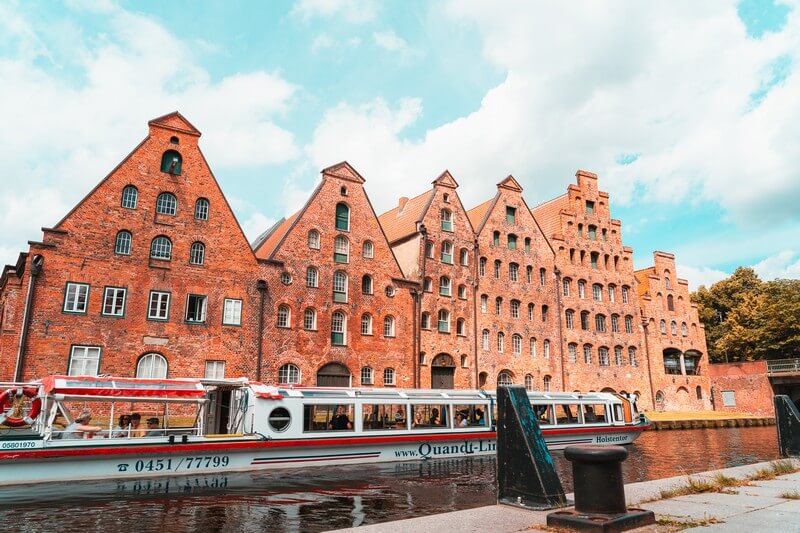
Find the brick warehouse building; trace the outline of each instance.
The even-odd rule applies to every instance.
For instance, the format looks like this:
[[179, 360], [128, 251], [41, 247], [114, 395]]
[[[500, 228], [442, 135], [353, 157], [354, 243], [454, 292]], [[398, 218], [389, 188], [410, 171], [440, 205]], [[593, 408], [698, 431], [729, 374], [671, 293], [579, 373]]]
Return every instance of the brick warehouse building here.
[[642, 407], [707, 409], [709, 395], [704, 330], [689, 299], [687, 283], [677, 277], [673, 255], [656, 252], [654, 266], [634, 273], [631, 249], [622, 244], [619, 220], [611, 219], [608, 194], [598, 190], [596, 175], [580, 170], [564, 195], [530, 209], [516, 180], [510, 176], [499, 183], [494, 197], [469, 210], [460, 201], [455, 178], [445, 171], [430, 190], [377, 217], [364, 188], [365, 180], [346, 162], [322, 170], [322, 180], [301, 211], [271, 227], [250, 246], [197, 145], [200, 133], [179, 113], [151, 120], [147, 138], [55, 226], [3, 271], [0, 281], [0, 379], [34, 378], [53, 373], [165, 376], [249, 377], [271, 383], [424, 387], [494, 387], [506, 381], [555, 390], [612, 390], [638, 393]]

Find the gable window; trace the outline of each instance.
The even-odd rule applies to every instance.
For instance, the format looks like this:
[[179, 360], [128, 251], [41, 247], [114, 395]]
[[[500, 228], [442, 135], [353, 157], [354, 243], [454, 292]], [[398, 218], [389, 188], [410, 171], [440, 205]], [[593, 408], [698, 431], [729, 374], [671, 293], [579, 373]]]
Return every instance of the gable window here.
[[466, 334], [466, 323], [465, 319], [461, 318], [459, 318], [458, 320], [457, 318], [457, 323], [456, 334], [459, 336], [465, 336]]
[[361, 370], [361, 385], [374, 385], [373, 374], [373, 369], [370, 367], [363, 367]]
[[369, 336], [367, 335], [372, 335], [372, 316], [368, 313], [364, 313], [361, 318], [361, 328], [360, 330], [362, 335]]
[[584, 363], [589, 364], [593, 363], [592, 362], [592, 346], [588, 344], [587, 344], [583, 346], [584, 358]]
[[316, 313], [315, 309], [311, 308], [307, 308], [304, 312], [303, 329], [309, 331], [315, 331], [317, 328], [316, 317]]
[[430, 314], [426, 312], [423, 312], [421, 316], [421, 329], [430, 329]]
[[501, 261], [499, 260], [495, 260], [494, 265], [494, 278], [499, 279], [500, 277]]
[[395, 383], [395, 373], [394, 369], [390, 368], [386, 368], [384, 371], [384, 385], [394, 385]]
[[578, 295], [580, 299], [585, 299], [585, 281], [579, 279], [578, 284]]
[[313, 249], [320, 250], [320, 236], [319, 232], [315, 230], [311, 230], [308, 234], [308, 248]]
[[511, 281], [516, 282], [518, 279], [518, 275], [519, 265], [515, 263], [510, 263], [509, 266], [509, 276]]
[[278, 380], [279, 384], [300, 384], [301, 380], [301, 374], [299, 368], [295, 365], [290, 363], [282, 365], [279, 369], [278, 376]]
[[458, 298], [461, 299], [466, 299], [467, 297], [467, 287], [464, 285], [459, 285], [458, 288]]
[[307, 287], [312, 288], [318, 288], [318, 270], [314, 267], [307, 267], [306, 276], [306, 281]]
[[546, 359], [550, 357], [550, 341], [546, 339], [546, 340], [543, 341], [543, 357]]
[[503, 332], [498, 332], [497, 337], [497, 350], [500, 354], [504, 352], [504, 338], [505, 336]]
[[511, 206], [506, 206], [506, 222], [509, 224], [515, 224], [516, 222], [516, 208]]
[[444, 333], [450, 333], [450, 313], [446, 310], [440, 310], [438, 313], [438, 331]]
[[443, 231], [453, 232], [453, 225], [452, 212], [447, 209], [441, 209], [441, 227]]
[[349, 240], [345, 237], [340, 235], [335, 238], [334, 247], [334, 262], [343, 263], [347, 263], [349, 260]]
[[584, 330], [588, 331], [589, 329], [589, 312], [587, 311], [583, 311], [580, 313], [581, 325], [581, 329]]
[[163, 236], [159, 236], [154, 238], [151, 244], [150, 257], [154, 259], [163, 260], [167, 261], [171, 260], [172, 244], [169, 238]]
[[137, 363], [136, 378], [163, 379], [167, 377], [167, 361], [163, 356], [157, 353], [150, 353], [142, 356]]
[[362, 293], [368, 295], [373, 294], [373, 281], [370, 275], [365, 274], [362, 278]]
[[566, 328], [569, 329], [574, 329], [574, 311], [568, 308], [565, 312], [565, 318]]
[[346, 321], [344, 313], [337, 311], [332, 314], [331, 321], [331, 339], [332, 345], [344, 346], [346, 344], [345, 331], [345, 323]]
[[526, 253], [530, 253], [531, 249], [531, 238], [527, 237], [524, 240], [524, 249]]
[[104, 293], [104, 300], [102, 314], [108, 316], [115, 316], [120, 317], [124, 315], [124, 311], [126, 295], [126, 288], [106, 287]]
[[395, 337], [395, 321], [394, 317], [390, 316], [385, 316], [383, 324], [383, 337]]
[[342, 203], [338, 203], [336, 206], [335, 221], [335, 228], [340, 231], [349, 231], [350, 228], [349, 223], [350, 208], [346, 204]]
[[627, 304], [628, 302], [628, 288], [627, 286], [623, 286], [622, 289], [622, 300], [624, 304]]
[[205, 366], [204, 377], [207, 379], [213, 379], [220, 380], [224, 379], [225, 375], [225, 361], [217, 360], [205, 360]]
[[626, 334], [627, 333], [633, 333], [633, 320], [632, 316], [628, 315], [624, 317], [625, 327]]
[[571, 280], [568, 278], [564, 278], [562, 281], [563, 292], [563, 296], [567, 297], [570, 296]]
[[208, 220], [209, 216], [209, 201], [204, 198], [199, 198], [196, 202], [195, 209], [194, 218], [198, 220]]
[[588, 228], [588, 239], [594, 241], [598, 240], [597, 239], [597, 227], [593, 225], [589, 225]]
[[374, 255], [374, 247], [372, 241], [367, 240], [363, 243], [362, 252], [363, 257], [368, 259], [372, 259]]
[[177, 205], [177, 199], [172, 193], [163, 192], [157, 197], [156, 212], [160, 214], [173, 216], [176, 215]]
[[488, 329], [484, 329], [482, 332], [482, 350], [487, 351], [489, 350], [490, 334]]
[[451, 282], [449, 278], [445, 276], [441, 276], [439, 282], [439, 294], [443, 296], [451, 296]]
[[481, 257], [479, 261], [479, 276], [483, 277], [485, 274], [487, 260], [485, 257]]
[[577, 345], [573, 343], [568, 345], [568, 362], [571, 363], [576, 363], [577, 359]]
[[480, 304], [481, 312], [485, 314], [486, 312], [487, 314], [488, 300], [488, 295], [484, 294], [480, 296]]
[[153, 320], [167, 320], [169, 315], [170, 293], [161, 291], [151, 291], [150, 294], [147, 318]]
[[64, 302], [63, 311], [69, 313], [86, 313], [88, 308], [89, 285], [80, 283], [67, 283]]
[[425, 248], [425, 254], [426, 258], [431, 259], [435, 258], [434, 257], [434, 243], [431, 241], [426, 241]]
[[469, 253], [467, 249], [465, 248], [461, 248], [460, 251], [460, 264], [463, 266], [468, 266], [469, 262]]
[[615, 360], [615, 364], [619, 366], [623, 364], [622, 350], [622, 346], [616, 346], [614, 349]]
[[619, 332], [618, 315], [612, 313], [611, 318], [611, 330], [614, 334]]
[[138, 199], [138, 191], [136, 187], [130, 185], [123, 188], [121, 200], [121, 207], [128, 209], [134, 209], [137, 207]]
[[202, 323], [206, 321], [207, 301], [207, 296], [201, 295], [190, 294], [187, 301], [186, 322], [195, 323]]
[[602, 301], [602, 286], [599, 284], [593, 284], [592, 288], [593, 296], [593, 300], [596, 301]]
[[516, 235], [512, 234], [509, 234], [507, 238], [508, 242], [508, 249], [511, 250], [516, 250], [517, 248], [517, 239]]
[[202, 265], [204, 263], [205, 249], [205, 245], [201, 242], [196, 242], [191, 245], [190, 254], [190, 264], [198, 265]]
[[671, 282], [669, 276], [665, 276], [665, 288], [668, 290], [672, 289], [671, 288]]
[[126, 231], [119, 231], [116, 237], [115, 244], [115, 253], [122, 255], [130, 255], [131, 251], [132, 236], [130, 232]]
[[605, 316], [601, 314], [597, 314], [595, 318], [596, 326], [596, 331], [599, 332], [605, 332], [606, 328], [605, 321]]
[[180, 175], [182, 170], [182, 157], [176, 150], [168, 150], [162, 155], [161, 166], [161, 171], [175, 175]]
[[333, 302], [340, 303], [347, 303], [347, 275], [341, 271], [336, 271], [333, 276]]
[[448, 241], [444, 241], [441, 246], [441, 261], [448, 264], [453, 264], [453, 248], [452, 244]]
[[225, 298], [223, 305], [223, 325], [241, 325], [242, 305], [242, 299], [231, 299]]
[[511, 310], [511, 317], [515, 319], [518, 319], [520, 314], [520, 301], [518, 300], [511, 300], [510, 308]]
[[539, 272], [540, 284], [541, 286], [545, 286], [546, 282], [546, 271], [544, 268], [540, 268]]
[[512, 354], [516, 356], [521, 355], [521, 349], [522, 337], [518, 334], [512, 334]]
[[279, 305], [278, 309], [276, 326], [280, 328], [289, 328], [291, 324], [291, 312], [289, 306], [285, 305]]
[[69, 363], [68, 376], [98, 376], [100, 358], [101, 352], [101, 348], [88, 346], [72, 346]]
[[594, 201], [592, 201], [586, 200], [585, 204], [586, 208], [585, 212], [587, 213], [585, 214], [593, 214], [594, 212], [594, 205], [595, 205]]
[[493, 246], [500, 246], [500, 232], [498, 231], [494, 231], [493, 234]]

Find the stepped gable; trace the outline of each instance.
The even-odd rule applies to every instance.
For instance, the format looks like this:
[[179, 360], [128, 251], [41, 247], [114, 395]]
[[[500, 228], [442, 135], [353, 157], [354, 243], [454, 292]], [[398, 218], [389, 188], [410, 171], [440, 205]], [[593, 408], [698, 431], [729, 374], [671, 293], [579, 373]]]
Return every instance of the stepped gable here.
[[417, 232], [417, 223], [422, 221], [433, 197], [433, 189], [430, 189], [398, 206], [390, 210], [379, 216], [379, 221], [384, 231], [389, 242], [394, 242]]

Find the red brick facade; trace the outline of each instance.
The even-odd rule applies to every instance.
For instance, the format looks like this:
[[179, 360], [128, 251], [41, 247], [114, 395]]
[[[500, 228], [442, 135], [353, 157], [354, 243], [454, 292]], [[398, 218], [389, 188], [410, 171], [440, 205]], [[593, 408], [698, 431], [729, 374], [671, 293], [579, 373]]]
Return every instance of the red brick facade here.
[[[773, 396], [775, 392], [767, 374], [767, 361], [752, 361], [751, 362], [716, 364], [709, 365], [707, 373], [709, 377], [712, 387], [714, 410], [730, 411], [761, 416], [774, 416]], [[797, 401], [797, 397], [793, 397], [793, 401]]]
[[[610, 218], [609, 195], [598, 189], [596, 175], [582, 170], [564, 195], [529, 210], [517, 180], [510, 176], [497, 185], [496, 196], [469, 210], [462, 205], [454, 177], [445, 171], [426, 192], [377, 217], [367, 196], [364, 178], [345, 162], [323, 170], [321, 182], [301, 210], [268, 230], [250, 247], [197, 145], [200, 133], [177, 113], [151, 121], [149, 136], [54, 228], [50, 229], [0, 277], [0, 373], [10, 380], [17, 365], [21, 334], [27, 327], [22, 372], [24, 379], [71, 371], [73, 363], [103, 374], [135, 376], [141, 356], [154, 353], [165, 359], [169, 376], [203, 376], [207, 361], [223, 362], [226, 377], [247, 376], [269, 382], [417, 387], [445, 386], [494, 388], [501, 379], [552, 390], [610, 390], [639, 394], [641, 407], [650, 407], [659, 390], [659, 408], [708, 408], [710, 404], [703, 329], [690, 303], [686, 282], [678, 279], [672, 255], [656, 253], [654, 267], [633, 273], [632, 250], [622, 244], [620, 221]], [[167, 237], [172, 245], [170, 260], [152, 258], [155, 238]], [[191, 260], [195, 242], [205, 245], [202, 265]], [[151, 291], [169, 294], [169, 313], [158, 304]], [[122, 231], [130, 233], [130, 253], [117, 249]], [[125, 187], [136, 187], [136, 205], [122, 199]], [[171, 194], [160, 207], [168, 214], [155, 213], [160, 194]], [[40, 255], [44, 259], [39, 272], [31, 262]], [[29, 294], [31, 314], [24, 317]], [[218, 373], [223, 363], [209, 363]], [[664, 319], [668, 333], [659, 332]]]

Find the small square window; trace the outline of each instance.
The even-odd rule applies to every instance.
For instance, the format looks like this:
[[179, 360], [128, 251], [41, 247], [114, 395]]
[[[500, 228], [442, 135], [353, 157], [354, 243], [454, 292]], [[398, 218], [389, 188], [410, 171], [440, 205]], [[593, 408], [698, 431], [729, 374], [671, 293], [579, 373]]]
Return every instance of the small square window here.
[[67, 313], [79, 313], [86, 314], [88, 307], [89, 285], [80, 283], [67, 283], [64, 302], [63, 311]]
[[170, 293], [158, 291], [151, 291], [148, 309], [148, 319], [155, 320], [167, 320], [169, 315]]
[[84, 346], [73, 346], [71, 350], [68, 372], [69, 376], [98, 376], [101, 349], [98, 347]]
[[219, 380], [224, 379], [225, 375], [225, 361], [209, 360], [205, 362], [205, 372], [204, 377], [208, 379], [215, 379]]
[[241, 325], [242, 304], [242, 300], [238, 299], [224, 299], [223, 325]]
[[108, 316], [113, 316], [120, 317], [124, 315], [124, 311], [126, 295], [126, 289], [122, 288], [106, 287], [104, 293], [104, 300], [102, 314]]
[[207, 303], [207, 296], [190, 294], [187, 301], [186, 322], [195, 323], [203, 323], [206, 321]]

